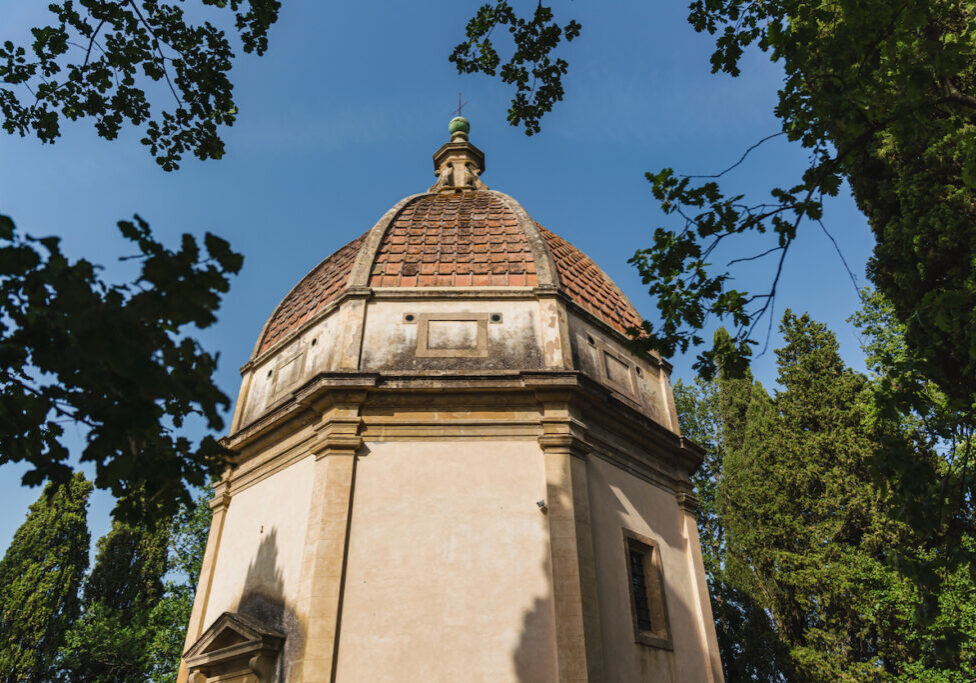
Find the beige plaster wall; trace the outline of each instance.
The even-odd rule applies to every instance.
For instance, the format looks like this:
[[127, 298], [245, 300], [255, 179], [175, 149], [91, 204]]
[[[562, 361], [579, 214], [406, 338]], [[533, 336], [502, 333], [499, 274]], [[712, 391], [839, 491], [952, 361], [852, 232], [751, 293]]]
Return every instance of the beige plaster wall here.
[[614, 336], [610, 335], [576, 315], [569, 314], [569, 330], [575, 365], [583, 373], [611, 389], [631, 405], [664, 426], [673, 429], [672, 418], [669, 408], [669, 398], [670, 386], [664, 370], [644, 359], [638, 358]]
[[[521, 300], [501, 297], [497, 299], [446, 299], [371, 300], [367, 306], [361, 367], [365, 371], [388, 370], [518, 369], [543, 368], [538, 316], [538, 303], [535, 299]], [[501, 314], [500, 322], [488, 322], [484, 325], [487, 336], [487, 356], [446, 355], [442, 357], [419, 357], [415, 356], [420, 316], [426, 314]], [[414, 320], [409, 322], [403, 318], [408, 314], [414, 314]]]
[[[606, 680], [612, 682], [656, 681], [697, 683], [709, 680], [708, 659], [702, 641], [699, 609], [694, 602], [693, 578], [689, 569], [689, 550], [682, 532], [682, 515], [673, 494], [621, 470], [594, 456], [588, 457], [588, 485], [596, 567]], [[658, 541], [661, 552], [665, 597], [674, 652], [635, 643], [623, 532], [624, 528]]]
[[337, 681], [516, 681], [542, 683], [556, 680], [556, 656], [546, 519], [535, 502], [545, 498], [545, 474], [541, 450], [534, 441], [368, 442], [368, 453], [357, 461], [347, 569], [340, 630]]
[[204, 623], [206, 628], [224, 611], [242, 612], [254, 616], [287, 633], [286, 649], [297, 647], [302, 642], [302, 628], [297, 618], [297, 603], [308, 513], [312, 490], [314, 456], [308, 456], [231, 496], [217, 557], [211, 592]]

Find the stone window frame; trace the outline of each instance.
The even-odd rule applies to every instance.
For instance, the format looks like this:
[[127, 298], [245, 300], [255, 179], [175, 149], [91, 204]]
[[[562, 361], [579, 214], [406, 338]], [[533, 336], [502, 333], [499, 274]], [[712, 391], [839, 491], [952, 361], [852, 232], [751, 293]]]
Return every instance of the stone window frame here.
[[[487, 327], [490, 317], [490, 313], [459, 312], [455, 313], [421, 313], [416, 315], [417, 333], [417, 343], [415, 357], [468, 358], [482, 358], [488, 356], [487, 343]], [[469, 322], [477, 322], [477, 329], [476, 344], [474, 348], [445, 349], [429, 347], [428, 327], [430, 321]]]
[[[624, 560], [626, 569], [628, 601], [630, 605], [634, 634], [634, 642], [643, 645], [660, 649], [673, 650], [672, 640], [666, 600], [666, 587], [659, 542], [624, 527], [623, 534]], [[630, 556], [632, 549], [644, 554], [644, 583], [648, 599], [652, 630], [645, 630], [638, 627], [636, 604], [634, 596]]]

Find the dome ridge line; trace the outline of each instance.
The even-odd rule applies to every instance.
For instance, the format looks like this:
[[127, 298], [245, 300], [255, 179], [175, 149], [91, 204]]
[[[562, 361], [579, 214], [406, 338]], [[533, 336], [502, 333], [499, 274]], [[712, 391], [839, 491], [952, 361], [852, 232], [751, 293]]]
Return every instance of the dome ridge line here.
[[408, 196], [402, 199], [385, 213], [367, 233], [353, 266], [347, 284], [347, 288], [368, 287], [371, 271], [383, 239], [392, 223], [401, 212], [412, 202], [429, 194], [425, 192]]
[[[590, 257], [590, 262], [595, 269], [605, 280], [608, 284], [626, 305], [627, 305], [644, 321], [643, 317], [633, 303], [614, 280], [608, 276], [606, 272]], [[554, 235], [565, 242], [566, 240], [560, 237], [547, 228], [536, 223], [537, 227]]]
[[[340, 247], [335, 251], [324, 258], [298, 281], [278, 303], [262, 327], [251, 355], [245, 366], [246, 367], [260, 356], [264, 355], [262, 351], [270, 326], [286, 303], [304, 284], [313, 274], [342, 251], [359, 240], [363, 240], [369, 233], [365, 233], [358, 238]], [[276, 340], [267, 350], [270, 350], [282, 340]], [[289, 333], [284, 337], [291, 337]]]
[[512, 197], [502, 192], [495, 190], [484, 190], [504, 203], [516, 216], [520, 228], [527, 240], [535, 261], [538, 286], [543, 287], [559, 287], [561, 283], [553, 256], [540, 232], [538, 224], [532, 219], [524, 208]]

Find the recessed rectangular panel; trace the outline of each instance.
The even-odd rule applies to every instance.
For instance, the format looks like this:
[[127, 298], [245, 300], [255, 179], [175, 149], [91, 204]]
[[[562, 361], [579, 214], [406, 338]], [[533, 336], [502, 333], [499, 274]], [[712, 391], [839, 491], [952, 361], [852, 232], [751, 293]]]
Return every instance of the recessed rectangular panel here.
[[305, 353], [300, 353], [282, 362], [276, 370], [274, 394], [277, 395], [293, 386], [300, 380], [304, 365]]
[[630, 367], [612, 355], [604, 351], [603, 353], [607, 378], [610, 382], [625, 388], [629, 391], [632, 391], [630, 376]]
[[478, 342], [478, 332], [479, 322], [472, 320], [429, 320], [428, 325], [428, 348], [445, 350], [449, 349], [468, 350], [477, 348]]
[[422, 313], [418, 315], [417, 345], [415, 357], [439, 357], [443, 358], [484, 357], [488, 356], [487, 345], [487, 333], [488, 313], [473, 313], [459, 312], [457, 313]]

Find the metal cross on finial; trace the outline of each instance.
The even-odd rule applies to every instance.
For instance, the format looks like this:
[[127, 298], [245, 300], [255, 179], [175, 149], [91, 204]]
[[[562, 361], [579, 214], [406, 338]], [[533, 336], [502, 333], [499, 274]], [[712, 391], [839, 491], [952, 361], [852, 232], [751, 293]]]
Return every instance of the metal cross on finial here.
[[457, 116], [462, 116], [462, 108], [469, 102], [462, 102], [462, 95], [459, 91], [458, 104], [459, 102], [457, 109], [453, 112]]

